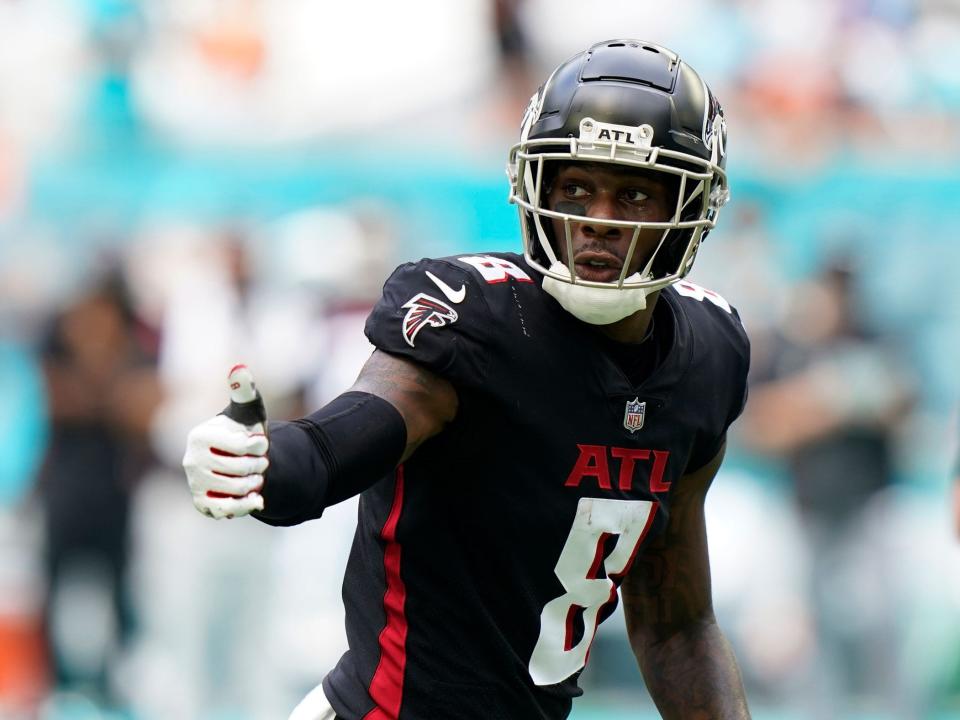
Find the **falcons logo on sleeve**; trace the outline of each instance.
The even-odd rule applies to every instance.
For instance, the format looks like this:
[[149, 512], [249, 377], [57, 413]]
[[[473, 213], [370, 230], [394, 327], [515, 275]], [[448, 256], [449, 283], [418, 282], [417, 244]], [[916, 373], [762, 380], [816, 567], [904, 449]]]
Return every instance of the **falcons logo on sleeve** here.
[[444, 302], [423, 293], [419, 293], [401, 307], [408, 309], [403, 321], [403, 335], [405, 340], [412, 348], [415, 344], [415, 339], [417, 335], [424, 326], [441, 327], [456, 322], [458, 318], [457, 312]]

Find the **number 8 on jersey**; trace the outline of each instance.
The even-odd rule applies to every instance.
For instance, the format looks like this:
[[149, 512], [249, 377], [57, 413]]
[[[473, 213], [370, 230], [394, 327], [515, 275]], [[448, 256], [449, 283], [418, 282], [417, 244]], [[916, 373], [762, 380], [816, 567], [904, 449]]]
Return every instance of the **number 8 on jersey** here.
[[[657, 503], [652, 501], [580, 498], [571, 529], [555, 568], [555, 573], [567, 592], [546, 604], [541, 614], [540, 634], [529, 663], [530, 676], [537, 685], [552, 685], [562, 681], [583, 667], [598, 623], [598, 616], [603, 606], [615, 599], [619, 581], [627, 572], [654, 516]], [[573, 645], [573, 617], [582, 608], [584, 633], [578, 644]], [[602, 558], [607, 539], [613, 535], [619, 536], [613, 549], [607, 557]], [[602, 562], [606, 577], [596, 577]]]

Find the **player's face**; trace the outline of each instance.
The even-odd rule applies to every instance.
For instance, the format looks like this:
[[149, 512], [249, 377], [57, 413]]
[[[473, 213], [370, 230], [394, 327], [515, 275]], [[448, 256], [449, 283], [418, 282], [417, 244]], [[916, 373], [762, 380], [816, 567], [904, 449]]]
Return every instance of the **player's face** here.
[[[602, 220], [661, 222], [670, 220], [675, 210], [676, 190], [663, 174], [648, 173], [601, 163], [568, 163], [560, 166], [548, 192], [547, 203], [550, 210], [589, 217], [593, 222], [571, 222], [572, 251], [576, 275], [585, 280], [600, 282], [615, 282], [619, 277], [628, 253], [633, 231], [628, 228], [604, 224]], [[639, 235], [636, 249], [627, 272], [627, 277], [644, 267], [659, 243], [663, 233], [663, 229], [642, 229]], [[560, 258], [565, 264], [569, 262], [564, 223], [559, 219], [552, 219], [552, 225]]]

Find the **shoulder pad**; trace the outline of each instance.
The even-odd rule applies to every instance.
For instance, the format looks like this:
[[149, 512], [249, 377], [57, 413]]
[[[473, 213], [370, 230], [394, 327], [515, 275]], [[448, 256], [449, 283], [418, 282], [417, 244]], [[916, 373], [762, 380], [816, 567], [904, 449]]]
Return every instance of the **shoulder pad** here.
[[491, 324], [490, 313], [477, 279], [469, 269], [454, 262], [452, 258], [428, 259], [399, 266], [385, 283], [382, 296], [367, 319], [365, 333], [374, 346], [389, 353], [404, 356], [453, 381], [476, 382], [482, 380]]
[[713, 291], [686, 280], [681, 280], [670, 286], [681, 299], [688, 314], [695, 325], [695, 331], [699, 334], [708, 333], [712, 330], [726, 337], [742, 354], [748, 350], [748, 340], [738, 312], [725, 298]]

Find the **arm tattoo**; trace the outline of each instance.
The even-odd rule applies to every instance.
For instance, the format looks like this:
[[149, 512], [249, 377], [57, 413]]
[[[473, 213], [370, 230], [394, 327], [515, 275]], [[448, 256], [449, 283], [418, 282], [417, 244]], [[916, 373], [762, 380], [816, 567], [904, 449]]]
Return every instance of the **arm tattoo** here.
[[458, 404], [456, 392], [449, 382], [416, 363], [376, 350], [366, 363], [352, 389], [377, 395], [394, 405], [404, 418], [407, 429], [407, 445], [403, 458], [407, 459], [419, 445], [442, 430], [456, 415]]
[[706, 479], [690, 477], [687, 493], [680, 492], [673, 498], [668, 528], [637, 561], [623, 585], [622, 594], [629, 636], [649, 690], [663, 717], [668, 720], [742, 720], [750, 717], [739, 669], [731, 647], [716, 623], [712, 608], [709, 562], [703, 513], [703, 501], [713, 471]]
[[741, 720], [749, 717], [739, 669], [729, 644], [716, 624], [708, 601], [705, 609], [703, 592], [689, 576], [688, 571], [664, 558], [665, 550], [656, 550], [642, 560], [647, 566], [641, 569], [649, 579], [642, 592], [624, 591], [624, 604], [632, 645], [651, 695], [664, 719], [703, 720]]
[[647, 685], [664, 719], [703, 720], [741, 720], [750, 717], [740, 674], [732, 649], [715, 622], [705, 621], [676, 634], [662, 643], [651, 645], [638, 655]]

